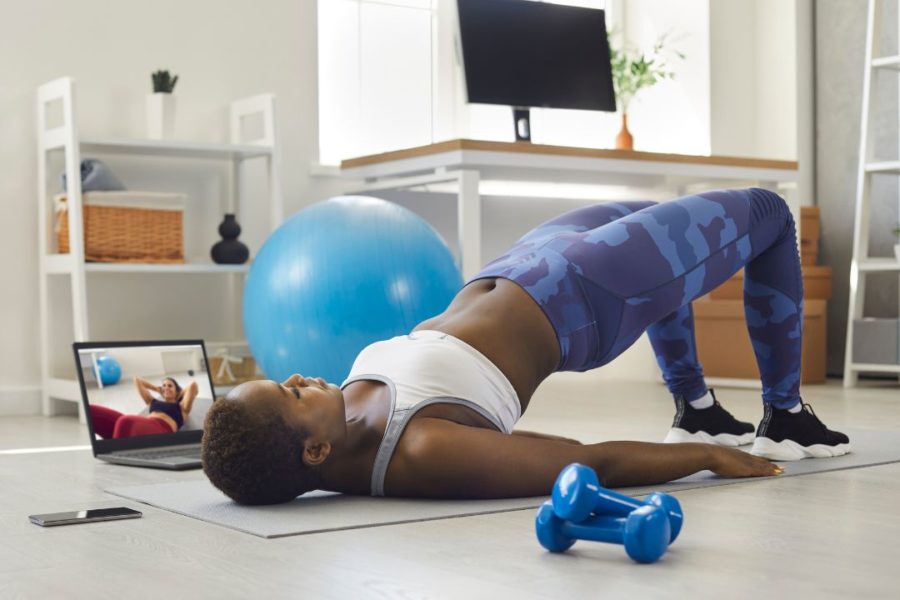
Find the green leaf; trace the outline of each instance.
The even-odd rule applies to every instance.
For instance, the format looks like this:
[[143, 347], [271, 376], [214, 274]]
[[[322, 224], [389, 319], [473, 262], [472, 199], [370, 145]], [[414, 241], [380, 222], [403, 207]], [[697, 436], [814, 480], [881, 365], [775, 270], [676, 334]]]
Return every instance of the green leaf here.
[[[620, 48], [615, 47], [612, 40], [612, 31], [608, 35], [608, 42], [610, 50], [610, 64], [617, 101], [623, 111], [627, 110], [628, 105], [638, 91], [644, 88], [650, 87], [664, 79], [675, 79], [675, 72], [667, 67], [666, 60], [666, 34], [660, 37], [649, 54], [632, 51], [626, 47]], [[685, 54], [671, 49], [669, 52], [679, 59], [685, 59]]]

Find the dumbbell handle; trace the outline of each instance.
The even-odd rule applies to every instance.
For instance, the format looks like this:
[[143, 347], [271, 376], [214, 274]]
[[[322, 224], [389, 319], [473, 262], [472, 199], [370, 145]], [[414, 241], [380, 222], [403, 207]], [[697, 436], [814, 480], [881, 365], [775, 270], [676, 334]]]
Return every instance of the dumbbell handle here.
[[605, 488], [589, 484], [585, 487], [596, 496], [595, 507], [595, 512], [602, 512], [606, 514], [620, 516], [627, 516], [630, 512], [639, 507], [644, 505], [645, 503], [632, 497], [617, 493]]
[[624, 520], [605, 516], [593, 516], [580, 523], [573, 523], [565, 520], [562, 525], [562, 533], [569, 538], [619, 544], [624, 544]]
[[[647, 504], [647, 502], [622, 494], [613, 491], [605, 488], [589, 484], [586, 487], [590, 492], [596, 495], [596, 499], [593, 512], [616, 516], [625, 517], [633, 510]], [[670, 509], [665, 512], [672, 517], [679, 519], [684, 517], [680, 514], [675, 514]]]

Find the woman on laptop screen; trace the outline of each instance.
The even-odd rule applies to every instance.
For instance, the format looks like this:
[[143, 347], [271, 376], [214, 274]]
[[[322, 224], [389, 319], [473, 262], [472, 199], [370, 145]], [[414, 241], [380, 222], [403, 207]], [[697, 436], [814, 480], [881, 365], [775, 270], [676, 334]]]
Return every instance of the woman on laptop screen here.
[[[165, 433], [173, 433], [179, 431], [190, 413], [198, 393], [198, 384], [193, 380], [186, 388], [182, 388], [173, 377], [165, 377], [159, 387], [142, 378], [135, 376], [134, 381], [139, 395], [149, 412], [147, 416], [137, 415], [127, 415], [107, 407], [95, 404], [90, 405], [92, 420], [95, 433], [105, 439], [113, 439]], [[160, 398], [154, 397], [151, 392], [159, 394]]]

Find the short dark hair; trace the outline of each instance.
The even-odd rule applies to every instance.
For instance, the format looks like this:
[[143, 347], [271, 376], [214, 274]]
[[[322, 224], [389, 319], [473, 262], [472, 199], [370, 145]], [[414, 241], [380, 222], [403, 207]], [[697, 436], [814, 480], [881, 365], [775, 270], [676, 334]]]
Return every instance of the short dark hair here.
[[274, 409], [254, 409], [245, 402], [225, 397], [215, 402], [206, 415], [202, 440], [201, 456], [204, 472], [215, 486], [238, 503], [248, 505], [276, 504], [290, 501], [307, 491], [318, 488], [319, 478], [316, 472], [302, 462], [302, 452], [309, 433], [289, 425]]

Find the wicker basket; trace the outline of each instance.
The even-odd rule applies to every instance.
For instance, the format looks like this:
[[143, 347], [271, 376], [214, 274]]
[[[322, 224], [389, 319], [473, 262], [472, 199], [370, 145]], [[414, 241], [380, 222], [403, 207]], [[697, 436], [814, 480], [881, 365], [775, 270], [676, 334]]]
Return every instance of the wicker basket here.
[[[85, 260], [96, 262], [184, 263], [183, 227], [183, 196], [176, 194], [133, 192], [90, 192], [83, 195], [83, 211]], [[56, 197], [57, 207], [56, 234], [59, 253], [69, 253], [69, 232], [66, 199], [65, 194]]]

